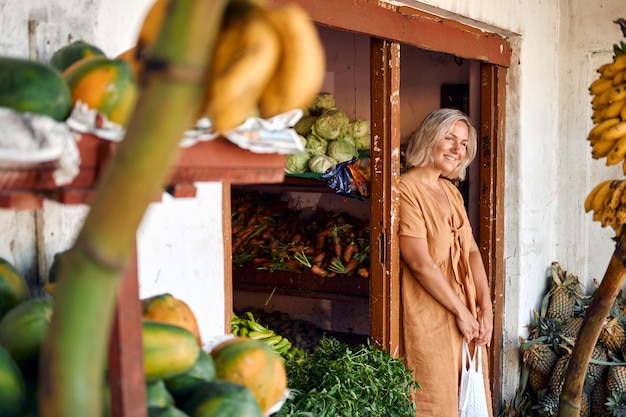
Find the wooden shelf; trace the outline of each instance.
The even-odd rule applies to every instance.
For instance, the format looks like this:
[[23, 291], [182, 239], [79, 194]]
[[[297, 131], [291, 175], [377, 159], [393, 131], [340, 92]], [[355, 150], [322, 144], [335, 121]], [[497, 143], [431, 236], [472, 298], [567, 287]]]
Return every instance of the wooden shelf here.
[[233, 268], [233, 286], [235, 290], [257, 292], [262, 292], [303, 297], [350, 301], [367, 303], [369, 298], [369, 278], [338, 276], [332, 277], [321, 277], [308, 273], [295, 273], [284, 271], [276, 271], [258, 270], [254, 268]]
[[[256, 184], [279, 183], [283, 181], [285, 176], [284, 169], [287, 155], [275, 154], [258, 154], [241, 148], [224, 138], [218, 138], [213, 140], [200, 142], [190, 147], [182, 149], [178, 161], [165, 189], [176, 197], [195, 197], [194, 182], [222, 182], [234, 184]], [[115, 151], [117, 143], [102, 139], [92, 135], [81, 135], [78, 145], [81, 160], [78, 174], [71, 183], [59, 187], [55, 183], [53, 174], [56, 167], [54, 163], [45, 163], [26, 168], [0, 168], [0, 208], [19, 210], [41, 208], [45, 198], [65, 204], [89, 204], [100, 172]]]

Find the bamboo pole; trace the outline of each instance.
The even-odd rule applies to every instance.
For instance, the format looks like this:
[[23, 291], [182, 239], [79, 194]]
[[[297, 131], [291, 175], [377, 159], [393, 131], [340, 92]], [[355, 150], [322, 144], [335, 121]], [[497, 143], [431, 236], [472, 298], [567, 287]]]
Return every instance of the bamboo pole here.
[[616, 246], [604, 276], [584, 316], [582, 326], [572, 352], [565, 376], [563, 389], [559, 399], [558, 417], [580, 417], [582, 391], [587, 368], [594, 348], [603, 326], [605, 319], [610, 315], [610, 309], [620, 290], [626, 277], [626, 254], [624, 250], [626, 239], [626, 226], [616, 240]]
[[147, 64], [145, 79], [134, 115], [127, 128], [125, 138], [103, 172], [89, 212], [73, 246], [67, 253], [60, 270], [60, 279], [55, 293], [53, 317], [42, 349], [38, 394], [40, 414], [44, 417], [101, 416], [106, 348], [113, 316], [117, 287], [134, 251], [135, 234], [147, 207], [161, 192], [177, 159], [180, 140], [185, 129], [192, 125], [198, 112], [205, 71], [208, 66], [222, 16], [227, 0], [178, 0], [171, 1], [152, 55]]

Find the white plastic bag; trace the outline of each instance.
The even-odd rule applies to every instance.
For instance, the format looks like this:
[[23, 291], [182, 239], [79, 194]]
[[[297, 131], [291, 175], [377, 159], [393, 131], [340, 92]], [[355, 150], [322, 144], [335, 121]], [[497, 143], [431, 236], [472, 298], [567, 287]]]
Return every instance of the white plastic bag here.
[[472, 357], [470, 354], [467, 342], [464, 339], [463, 344], [462, 374], [461, 379], [459, 401], [459, 417], [488, 417], [487, 400], [484, 385], [484, 378], [482, 372], [482, 349], [476, 346]]

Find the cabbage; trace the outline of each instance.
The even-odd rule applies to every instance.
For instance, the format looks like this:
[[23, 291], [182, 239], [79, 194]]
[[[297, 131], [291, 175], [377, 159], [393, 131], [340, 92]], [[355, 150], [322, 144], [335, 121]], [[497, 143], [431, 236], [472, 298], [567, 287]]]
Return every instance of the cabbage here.
[[338, 140], [329, 142], [327, 151], [327, 155], [336, 160], [338, 163], [350, 160], [355, 157], [358, 157], [358, 153], [355, 145], [348, 141], [342, 140]]
[[299, 134], [298, 135], [298, 139], [299, 139], [303, 146], [304, 147], [306, 148], [307, 144], [307, 139], [303, 136]]
[[371, 124], [369, 120], [364, 120], [358, 119], [350, 122], [350, 130], [351, 134], [354, 139], [367, 135], [369, 136], [371, 132]]
[[316, 173], [324, 173], [328, 170], [334, 167], [337, 163], [337, 161], [330, 157], [326, 155], [316, 155], [311, 158], [308, 162], [308, 166], [310, 171]]
[[303, 173], [308, 171], [308, 162], [312, 155], [309, 151], [304, 151], [302, 152], [298, 152], [288, 155], [285, 167], [285, 172], [290, 174]]
[[331, 94], [326, 92], [320, 92], [316, 97], [309, 107], [310, 114], [321, 114], [324, 110], [336, 107], [335, 97]]
[[328, 143], [325, 139], [319, 137], [312, 134], [307, 135], [307, 141], [305, 147], [311, 151], [315, 155], [325, 155], [327, 151]]
[[349, 126], [349, 120], [345, 113], [338, 109], [331, 109], [324, 111], [324, 113], [318, 117], [312, 127], [312, 133], [327, 140], [336, 140], [342, 138], [348, 130]]
[[359, 151], [369, 151], [371, 146], [371, 138], [370, 134], [369, 134], [355, 138], [355, 144], [358, 152]]
[[305, 136], [309, 134], [311, 132], [311, 128], [313, 124], [317, 118], [317, 116], [303, 116], [293, 127], [296, 132], [301, 135]]

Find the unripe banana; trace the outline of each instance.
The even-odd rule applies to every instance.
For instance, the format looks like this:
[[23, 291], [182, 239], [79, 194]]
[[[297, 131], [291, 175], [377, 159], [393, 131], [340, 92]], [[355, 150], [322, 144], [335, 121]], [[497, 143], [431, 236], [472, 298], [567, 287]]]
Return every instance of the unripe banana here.
[[599, 140], [593, 144], [591, 154], [593, 159], [599, 159], [607, 156], [613, 147], [616, 141]]
[[267, 329], [264, 331], [249, 331], [248, 336], [250, 338], [256, 340], [262, 340], [270, 338], [276, 335], [274, 331]]
[[598, 78], [590, 84], [589, 89], [590, 94], [595, 95], [599, 95], [613, 87], [613, 78], [609, 79], [603, 78]]
[[[233, 129], [255, 113], [262, 94], [276, 70], [281, 52], [281, 44], [278, 35], [266, 17], [267, 11], [258, 5], [244, 0], [232, 0], [229, 4], [226, 14], [234, 17], [225, 20], [218, 36], [219, 41], [215, 48], [208, 73], [207, 84], [200, 116], [206, 116], [211, 120], [213, 131], [224, 132]], [[237, 9], [234, 13], [233, 8]]]
[[308, 106], [319, 92], [324, 81], [326, 62], [324, 49], [315, 26], [303, 8], [295, 3], [290, 3], [269, 9], [268, 16], [280, 38], [282, 45], [282, 53], [277, 70], [264, 91], [259, 104], [259, 109], [262, 117], [266, 118], [295, 109], [300, 109]]
[[590, 192], [587, 196], [584, 202], [584, 206], [585, 212], [589, 212], [594, 208], [593, 204], [595, 197], [599, 192], [601, 190], [605, 187], [609, 187], [610, 185], [610, 180], [606, 180], [597, 184]]
[[604, 131], [600, 136], [600, 141], [608, 141], [617, 140], [626, 135], [626, 121], [620, 121], [620, 122], [609, 128]]

